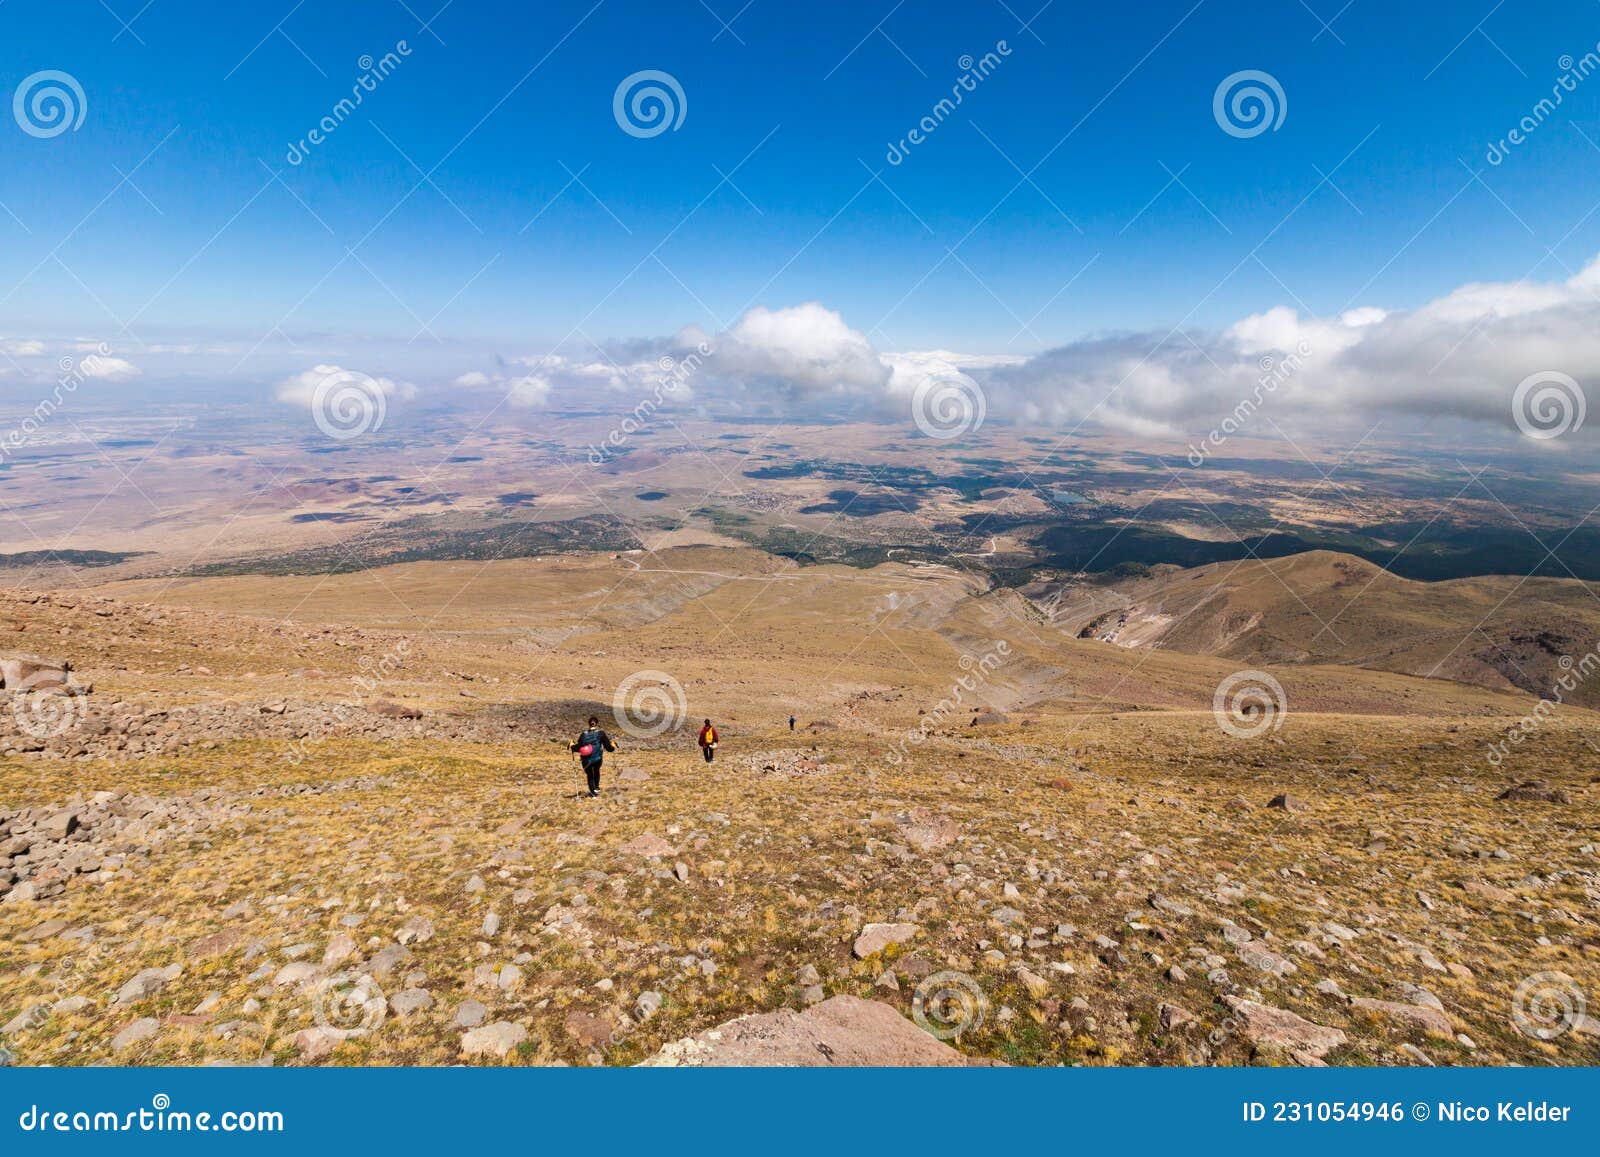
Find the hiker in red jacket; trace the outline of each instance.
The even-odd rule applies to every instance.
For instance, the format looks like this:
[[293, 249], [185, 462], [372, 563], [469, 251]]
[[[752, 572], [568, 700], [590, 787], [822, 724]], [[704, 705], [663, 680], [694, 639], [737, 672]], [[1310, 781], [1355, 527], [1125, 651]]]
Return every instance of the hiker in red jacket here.
[[698, 743], [703, 755], [705, 762], [709, 763], [713, 762], [718, 735], [709, 718], [706, 718], [699, 733]]

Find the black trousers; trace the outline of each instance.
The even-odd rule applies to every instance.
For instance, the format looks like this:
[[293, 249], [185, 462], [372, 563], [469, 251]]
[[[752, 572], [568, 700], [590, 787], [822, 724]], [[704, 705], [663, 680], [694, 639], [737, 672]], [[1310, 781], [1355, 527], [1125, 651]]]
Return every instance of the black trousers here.
[[588, 790], [592, 794], [598, 792], [600, 785], [600, 779], [602, 763], [598, 759], [591, 764], [585, 764], [583, 768], [587, 779]]
[[709, 745], [705, 745], [702, 749], [705, 762], [709, 763], [713, 761], [714, 757], [714, 748]]

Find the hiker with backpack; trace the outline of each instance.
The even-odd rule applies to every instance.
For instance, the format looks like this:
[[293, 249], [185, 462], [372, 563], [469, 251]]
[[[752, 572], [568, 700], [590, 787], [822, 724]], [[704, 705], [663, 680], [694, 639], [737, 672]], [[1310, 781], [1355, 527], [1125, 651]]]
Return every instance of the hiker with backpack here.
[[704, 722], [703, 726], [699, 733], [698, 743], [703, 755], [705, 762], [710, 763], [714, 760], [714, 754], [718, 738], [717, 732], [708, 717]]
[[587, 726], [569, 746], [570, 750], [579, 756], [587, 781], [589, 799], [599, 796], [600, 777], [604, 753], [617, 751], [615, 745], [608, 733], [599, 727], [598, 717], [591, 715], [587, 722]]

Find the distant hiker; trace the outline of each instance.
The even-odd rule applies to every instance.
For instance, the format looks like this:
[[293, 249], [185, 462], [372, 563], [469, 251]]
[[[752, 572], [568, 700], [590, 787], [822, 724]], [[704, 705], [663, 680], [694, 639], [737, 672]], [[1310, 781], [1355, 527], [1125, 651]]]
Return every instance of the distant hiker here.
[[697, 739], [705, 761], [709, 763], [713, 762], [718, 735], [709, 718], [706, 718]]
[[796, 722], [796, 717], [791, 714], [788, 719], [789, 729], [791, 732], [795, 730]]
[[599, 725], [598, 716], [589, 716], [586, 728], [568, 748], [579, 756], [587, 780], [588, 796], [593, 799], [599, 795], [600, 777], [604, 753], [617, 751], [613, 740]]

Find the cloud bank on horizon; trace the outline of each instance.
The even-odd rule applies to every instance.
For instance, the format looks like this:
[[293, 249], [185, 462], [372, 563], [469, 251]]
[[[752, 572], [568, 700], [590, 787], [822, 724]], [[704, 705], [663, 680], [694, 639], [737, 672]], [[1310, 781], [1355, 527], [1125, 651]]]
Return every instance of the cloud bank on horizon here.
[[[1141, 436], [1182, 437], [1214, 426], [1265, 385], [1286, 419], [1455, 418], [1517, 428], [1511, 404], [1520, 382], [1548, 372], [1586, 383], [1600, 381], [1600, 256], [1567, 280], [1469, 283], [1411, 310], [1356, 307], [1329, 318], [1308, 316], [1282, 305], [1240, 319], [1220, 332], [1181, 331], [1095, 335], [1027, 357], [965, 355], [947, 351], [883, 352], [834, 310], [814, 301], [786, 308], [754, 307], [721, 334], [689, 328], [667, 341], [638, 344], [649, 353], [671, 356], [696, 346], [711, 351], [678, 401], [691, 396], [797, 415], [843, 411], [869, 416], [904, 416], [909, 399], [931, 381], [981, 389], [988, 418], [1064, 429], [1089, 422]], [[661, 373], [655, 359], [559, 362], [560, 379], [624, 392], [649, 386]], [[556, 396], [545, 389], [540, 404]]]
[[[657, 403], [796, 418], [848, 416], [900, 421], [927, 390], [976, 395], [986, 418], [1063, 430], [1089, 423], [1140, 436], [1182, 438], [1218, 426], [1246, 400], [1272, 393], [1275, 422], [1453, 418], [1530, 431], [1513, 411], [1519, 385], [1535, 376], [1573, 380], [1580, 426], [1586, 386], [1600, 380], [1600, 256], [1563, 281], [1472, 282], [1409, 311], [1362, 307], [1319, 318], [1282, 305], [1240, 319], [1222, 330], [1095, 334], [1030, 356], [881, 351], [838, 312], [818, 302], [750, 309], [720, 333], [689, 326], [675, 335], [596, 347], [584, 354], [511, 357], [451, 375], [418, 375], [423, 387], [351, 359], [330, 357], [272, 383], [275, 400], [296, 407], [312, 406], [317, 382], [348, 364], [372, 378], [390, 401], [446, 405], [470, 399], [535, 410], [632, 404], [643, 393]], [[80, 361], [82, 375], [120, 382], [145, 372], [131, 360], [100, 347]], [[0, 350], [15, 365], [31, 359], [50, 372], [54, 347], [33, 338], [0, 338]], [[61, 348], [90, 349], [82, 340]], [[1270, 424], [1252, 433], [1270, 438]]]

